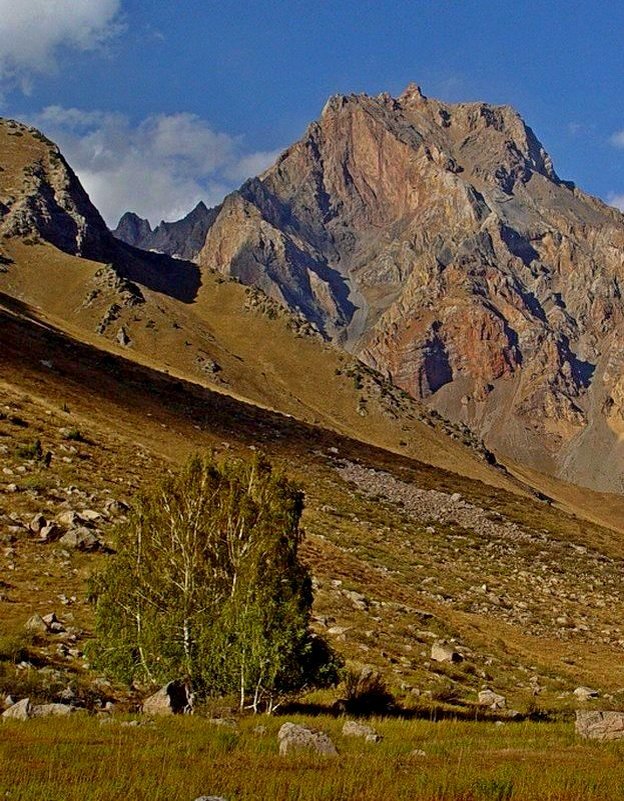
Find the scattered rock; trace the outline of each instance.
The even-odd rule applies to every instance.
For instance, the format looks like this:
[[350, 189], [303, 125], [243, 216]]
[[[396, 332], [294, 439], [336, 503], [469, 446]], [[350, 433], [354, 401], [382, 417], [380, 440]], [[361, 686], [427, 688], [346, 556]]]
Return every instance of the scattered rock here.
[[39, 532], [39, 537], [42, 542], [52, 542], [60, 538], [62, 534], [62, 530], [53, 521], [44, 526]]
[[102, 542], [94, 531], [83, 526], [80, 526], [72, 529], [62, 536], [59, 541], [62, 545], [82, 551], [90, 552], [97, 550], [102, 546]]
[[30, 617], [26, 623], [25, 626], [26, 631], [36, 634], [44, 634], [48, 632], [48, 627], [45, 621], [42, 616], [36, 613]]
[[32, 709], [29, 698], [25, 698], [15, 703], [2, 713], [2, 719], [25, 720], [31, 717]]
[[75, 710], [75, 708], [67, 704], [59, 703], [50, 703], [48, 704], [36, 705], [31, 708], [31, 717], [39, 717], [66, 716], [72, 714]]
[[47, 521], [45, 517], [41, 514], [35, 514], [29, 523], [28, 527], [32, 533], [36, 534], [40, 534], [41, 530], [46, 527]]
[[618, 740], [624, 738], [624, 712], [614, 711], [593, 711], [577, 710], [575, 729], [577, 734], [583, 738], [604, 741]]
[[282, 725], [278, 733], [279, 751], [280, 755], [284, 755], [303, 750], [311, 751], [315, 753], [330, 756], [336, 756], [338, 753], [336, 747], [326, 733], [314, 731], [306, 727], [291, 722], [287, 722]]
[[578, 699], [583, 701], [587, 701], [591, 699], [595, 699], [599, 697], [599, 693], [598, 691], [584, 686], [580, 686], [575, 689], [573, 693]]
[[143, 706], [143, 713], [150, 715], [159, 715], [190, 714], [193, 710], [193, 697], [189, 687], [183, 681], [175, 680], [170, 682], [144, 701]]
[[437, 662], [443, 662], [454, 663], [462, 661], [463, 658], [459, 652], [457, 652], [453, 646], [440, 642], [435, 642], [431, 648], [431, 659]]
[[354, 721], [346, 721], [343, 726], [342, 732], [344, 736], [351, 736], [363, 738], [368, 742], [380, 742], [382, 738], [375, 729], [370, 726]]
[[127, 332], [122, 325], [118, 330], [116, 337], [117, 343], [123, 347], [128, 347], [131, 343], [130, 337]]
[[502, 695], [496, 693], [490, 689], [486, 689], [478, 692], [478, 701], [479, 705], [488, 707], [494, 710], [506, 708], [506, 698]]
[[226, 801], [226, 799], [221, 796], [201, 796], [197, 798], [196, 797], [195, 801]]

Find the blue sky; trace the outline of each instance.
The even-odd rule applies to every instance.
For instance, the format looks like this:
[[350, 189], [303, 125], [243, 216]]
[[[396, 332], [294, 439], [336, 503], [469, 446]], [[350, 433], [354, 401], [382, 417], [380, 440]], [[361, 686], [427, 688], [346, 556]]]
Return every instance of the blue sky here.
[[177, 0], [0, 0], [0, 113], [32, 121], [57, 140], [110, 224], [124, 208], [133, 208], [153, 222], [182, 215], [201, 198], [211, 203], [271, 162], [278, 151], [298, 138], [331, 93], [400, 91], [409, 81], [417, 81], [428, 95], [451, 101], [480, 99], [515, 106], [551, 153], [559, 175], [624, 208], [624, 3], [547, 0], [424, 0], [420, 2], [356, 0]]

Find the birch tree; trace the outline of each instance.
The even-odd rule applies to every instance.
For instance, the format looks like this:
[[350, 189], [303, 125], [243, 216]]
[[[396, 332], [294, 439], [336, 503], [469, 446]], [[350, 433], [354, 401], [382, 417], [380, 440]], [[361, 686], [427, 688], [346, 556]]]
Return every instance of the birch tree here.
[[299, 525], [303, 504], [303, 494], [259, 457], [250, 463], [231, 461], [218, 465], [213, 459], [193, 457], [180, 474], [166, 476], [150, 491], [139, 497], [129, 518], [117, 533], [117, 552], [93, 582], [96, 605], [96, 636], [93, 659], [111, 674], [126, 681], [164, 682], [180, 675], [190, 679], [199, 694], [237, 694], [240, 706], [271, 710], [281, 698], [312, 686], [326, 686], [336, 681], [340, 661], [323, 641], [313, 636], [309, 628], [312, 599], [310, 575], [297, 556], [302, 534]]

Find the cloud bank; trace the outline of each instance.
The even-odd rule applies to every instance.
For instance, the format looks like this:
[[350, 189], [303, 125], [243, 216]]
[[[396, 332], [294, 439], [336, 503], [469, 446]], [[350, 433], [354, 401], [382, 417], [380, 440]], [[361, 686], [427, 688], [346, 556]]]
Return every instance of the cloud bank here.
[[242, 138], [216, 132], [197, 115], [186, 113], [150, 116], [134, 126], [127, 117], [118, 113], [49, 106], [30, 121], [38, 127], [58, 145], [109, 225], [113, 228], [124, 211], [132, 210], [155, 225], [161, 220], [175, 220], [183, 216], [202, 199], [208, 206], [220, 202], [224, 195], [246, 179], [261, 172], [275, 160], [279, 152], [250, 152], [245, 150]]
[[100, 47], [121, 29], [119, 22], [120, 0], [0, 0], [0, 82], [5, 89], [18, 87], [27, 93], [34, 75], [44, 73], [55, 69], [57, 52], [62, 47], [85, 51]]

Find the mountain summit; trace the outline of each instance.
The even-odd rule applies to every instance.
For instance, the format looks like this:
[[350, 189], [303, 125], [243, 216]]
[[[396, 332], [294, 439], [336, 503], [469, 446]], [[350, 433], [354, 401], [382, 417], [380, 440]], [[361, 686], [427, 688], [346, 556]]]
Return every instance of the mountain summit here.
[[328, 100], [319, 119], [261, 177], [249, 181], [223, 201], [194, 260], [200, 264], [258, 286], [274, 298], [302, 313], [324, 333], [387, 374], [403, 389], [478, 431], [490, 446], [509, 457], [568, 479], [606, 488], [621, 490], [619, 434], [624, 430], [624, 381], [621, 377], [623, 320], [620, 285], [624, 277], [624, 216], [557, 177], [551, 158], [515, 109], [478, 102], [450, 104], [426, 98], [414, 83], [399, 96], [335, 95]]

